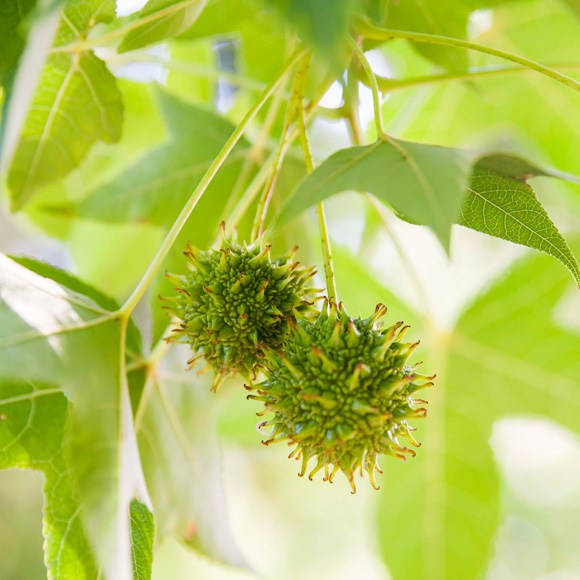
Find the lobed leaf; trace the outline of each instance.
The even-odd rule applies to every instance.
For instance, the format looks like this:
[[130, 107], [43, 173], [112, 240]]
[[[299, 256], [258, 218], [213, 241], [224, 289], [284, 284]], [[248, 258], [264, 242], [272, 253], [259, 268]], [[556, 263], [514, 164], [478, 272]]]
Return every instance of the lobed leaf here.
[[[429, 331], [407, 307], [371, 277], [359, 259], [335, 248], [336, 271], [343, 277], [342, 297], [352, 310], [380, 300], [390, 306], [394, 316], [412, 324], [411, 332], [422, 339], [423, 369], [437, 372], [436, 386], [423, 395], [429, 400], [427, 420], [419, 425], [416, 437], [423, 444], [415, 458], [405, 463], [386, 458], [377, 514], [380, 550], [393, 578], [442, 579], [460, 577], [477, 578], [485, 575], [502, 515], [500, 482], [489, 441], [494, 422], [509, 414], [544, 415], [577, 432], [580, 401], [577, 381], [580, 371], [580, 336], [558, 326], [551, 314], [570, 284], [567, 274], [546, 256], [531, 256], [516, 265], [512, 272], [475, 301], [461, 317], [455, 329]], [[345, 281], [358, 280], [356, 289]]]
[[[81, 514], [88, 539], [98, 564], [109, 576], [121, 579], [130, 577], [129, 503], [135, 496], [147, 502], [147, 495], [141, 473], [132, 423], [132, 416], [124, 368], [124, 331], [121, 321], [94, 301], [24, 267], [4, 256], [0, 256], [0, 365], [3, 375], [14, 381], [58, 384], [72, 404], [67, 447], [67, 460], [81, 503]], [[6, 396], [18, 396], [18, 391]]]
[[64, 176], [81, 163], [89, 150], [97, 141], [114, 142], [120, 138], [122, 115], [121, 96], [113, 76], [102, 61], [91, 51], [80, 48], [76, 51], [57, 50], [62, 47], [82, 42], [97, 23], [111, 20], [114, 16], [115, 4], [114, 0], [70, 0], [66, 3], [54, 44], [57, 51], [48, 56], [43, 70], [8, 171], [7, 182], [14, 211], [22, 208], [38, 189]]
[[344, 149], [332, 155], [304, 180], [298, 186], [283, 209], [282, 220], [287, 221], [305, 209], [337, 193], [349, 190], [367, 191], [412, 221], [429, 225], [433, 230], [445, 248], [449, 246], [451, 226], [458, 217], [469, 175], [470, 165], [468, 155], [459, 150], [392, 139], [375, 141], [372, 145]]
[[578, 181], [577, 177], [561, 172], [542, 168], [519, 157], [506, 153], [485, 153], [477, 158], [469, 183], [468, 178], [476, 154], [455, 149], [389, 139], [368, 146], [348, 148], [337, 152], [325, 161], [300, 183], [282, 210], [281, 219], [286, 222], [305, 209], [339, 192], [350, 190], [367, 191], [389, 205], [406, 221], [430, 226], [446, 250], [449, 246], [451, 225], [457, 223], [496, 237], [549, 253], [564, 264], [580, 284], [580, 269], [574, 255], [524, 179], [535, 175], [557, 177], [571, 181]]
[[138, 440], [146, 476], [150, 486], [152, 500], [158, 517], [158, 528], [161, 536], [174, 535], [187, 545], [227, 564], [238, 566], [248, 566], [235, 542], [228, 520], [222, 476], [222, 467], [213, 414], [214, 404], [210, 391], [211, 381], [199, 378], [193, 381], [190, 374], [184, 370], [184, 360], [170, 357], [168, 363], [169, 374], [149, 378], [146, 394], [138, 412]]

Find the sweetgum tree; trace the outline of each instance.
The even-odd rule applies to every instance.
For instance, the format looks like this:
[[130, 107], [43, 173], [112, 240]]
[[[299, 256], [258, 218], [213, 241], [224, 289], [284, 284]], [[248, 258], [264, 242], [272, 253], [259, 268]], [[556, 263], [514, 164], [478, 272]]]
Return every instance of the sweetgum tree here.
[[[49, 578], [160, 578], [210, 574], [191, 567], [197, 552], [250, 574], [283, 577], [343, 576], [327, 562], [348, 558], [340, 542], [323, 542], [331, 520], [353, 546], [348, 502], [368, 506], [366, 550], [397, 578], [471, 578], [504, 573], [492, 560], [500, 523], [513, 511], [489, 438], [502, 417], [518, 414], [543, 416], [578, 432], [580, 347], [574, 311], [580, 267], [562, 232], [578, 227], [578, 148], [580, 16], [576, 2], [365, 0], [150, 0], [138, 9], [120, 0], [3, 0], [0, 12], [1, 165], [6, 229], [0, 261], [0, 468], [32, 469], [42, 474], [44, 563]], [[252, 509], [231, 531], [226, 505], [236, 507], [251, 486], [282, 530], [317, 508], [322, 514], [298, 548], [276, 546], [276, 557], [302, 555], [284, 569], [271, 564], [256, 532], [264, 515]], [[475, 277], [487, 275], [485, 292], [444, 321], [429, 291], [443, 280], [448, 296], [462, 292], [444, 268], [429, 281], [434, 254], [439, 262], [468, 260]], [[289, 453], [294, 471], [336, 486], [290, 480], [282, 457]], [[516, 246], [533, 251], [494, 283]], [[23, 557], [7, 577], [30, 578], [39, 571]], [[14, 255], [15, 227], [27, 232], [28, 255]], [[394, 250], [399, 267], [375, 267], [385, 246]], [[547, 546], [561, 537], [545, 530]]]

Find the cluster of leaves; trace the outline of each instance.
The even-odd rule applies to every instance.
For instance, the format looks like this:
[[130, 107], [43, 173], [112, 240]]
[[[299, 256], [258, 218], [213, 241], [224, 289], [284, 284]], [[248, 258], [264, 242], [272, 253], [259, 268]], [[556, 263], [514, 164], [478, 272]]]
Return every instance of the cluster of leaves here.
[[[219, 474], [216, 428], [206, 410], [210, 404], [204, 379], [183, 379], [168, 390], [159, 366], [180, 367], [160, 341], [168, 326], [154, 296], [172, 293], [162, 271], [184, 272], [180, 252], [187, 241], [208, 248], [224, 215], [248, 235], [259, 192], [272, 190], [276, 218], [269, 223], [275, 240], [311, 248], [309, 237], [298, 228], [283, 227], [326, 198], [350, 190], [370, 193], [403, 220], [428, 226], [448, 251], [453, 223], [547, 253], [561, 262], [580, 284], [580, 268], [570, 248], [527, 181], [533, 177], [576, 178], [496, 148], [463, 149], [440, 138], [436, 145], [384, 134], [377, 118], [376, 140], [337, 151], [307, 176], [301, 157], [292, 147], [292, 124], [283, 121], [289, 54], [296, 45], [316, 55], [305, 82], [306, 112], [349, 120], [355, 136], [359, 83], [386, 91], [452, 79], [521, 72], [523, 64], [547, 75], [558, 95], [580, 87], [574, 79], [508, 53], [466, 43], [468, 19], [475, 10], [500, 7], [510, 0], [447, 0], [435, 3], [359, 0], [149, 0], [138, 13], [118, 18], [114, 0], [7, 0], [0, 10], [1, 169], [9, 204], [48, 234], [67, 242], [84, 283], [62, 271], [35, 260], [0, 256], [0, 467], [36, 469], [44, 473], [46, 564], [52, 578], [150, 578], [155, 526], [158, 537], [175, 534], [218, 559], [243, 567], [245, 563], [227, 526]], [[438, 441], [412, 466], [394, 466], [379, 506], [381, 550], [395, 577], [475, 577], [485, 569], [500, 514], [500, 486], [487, 440], [494, 419], [509, 412], [546, 413], [574, 429], [579, 403], [572, 384], [578, 375], [578, 337], [554, 324], [549, 314], [567, 287], [567, 278], [548, 257], [538, 257], [520, 266], [472, 305], [449, 338], [434, 341], [434, 352], [447, 349], [436, 362], [447, 369], [431, 402], [433, 419], [424, 439]], [[421, 320], [371, 279], [365, 266], [339, 253], [335, 265], [343, 298], [352, 310], [385, 301], [407, 321]], [[362, 48], [396, 52], [419, 76], [399, 79], [369, 78], [349, 40], [351, 33]], [[144, 346], [131, 314], [148, 286], [153, 297], [152, 331]], [[467, 48], [513, 60], [520, 68], [473, 69]], [[131, 67], [137, 65], [164, 77], [164, 91], [124, 79]], [[335, 110], [316, 109], [321, 97], [335, 80], [343, 85], [344, 104]], [[407, 97], [394, 93], [382, 107], [396, 112]], [[148, 47], [166, 42], [168, 58], [157, 57]], [[411, 540], [416, 522], [421, 522], [424, 542]], [[226, 116], [215, 111], [229, 96], [234, 98]], [[416, 55], [392, 39], [411, 39]], [[102, 293], [124, 299], [137, 286], [122, 307]], [[454, 115], [442, 94], [441, 114]], [[514, 294], [521, 298], [515, 310], [506, 305]], [[270, 97], [272, 103], [266, 113], [259, 109]], [[415, 121], [428, 127], [427, 113]], [[199, 531], [193, 540], [189, 531], [193, 523]], [[407, 548], [419, 544], [420, 557]]]

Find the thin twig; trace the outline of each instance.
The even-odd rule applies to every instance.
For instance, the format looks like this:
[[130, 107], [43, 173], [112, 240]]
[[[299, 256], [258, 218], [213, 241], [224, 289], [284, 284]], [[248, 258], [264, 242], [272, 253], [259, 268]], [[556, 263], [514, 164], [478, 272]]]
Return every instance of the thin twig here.
[[[324, 209], [323, 202], [317, 204], [316, 209], [323, 256], [325, 277], [328, 297], [331, 302], [338, 302], [338, 296], [334, 270], [332, 253]], [[309, 64], [309, 54], [303, 61], [297, 75], [297, 80], [300, 93], [297, 104], [298, 108], [298, 113], [297, 118], [299, 135], [304, 154], [305, 162], [307, 173], [311, 173], [314, 169], [314, 164], [308, 139], [305, 114], [303, 102], [307, 71]]]
[[292, 68], [299, 58], [302, 52], [298, 50], [293, 53], [280, 73], [270, 84], [246, 114], [211, 165], [188, 200], [171, 228], [167, 234], [159, 249], [142, 278], [119, 312], [124, 318], [129, 316], [143, 296], [190, 216], [215, 176], [257, 113], [272, 94], [279, 84]]
[[580, 82], [547, 66], [527, 58], [519, 56], [503, 50], [460, 39], [439, 35], [435, 35], [423, 33], [389, 29], [376, 27], [366, 22], [359, 22], [357, 31], [367, 39], [382, 40], [402, 39], [425, 44], [455, 47], [474, 51], [486, 54], [521, 65], [553, 79], [575, 90], [580, 92]]

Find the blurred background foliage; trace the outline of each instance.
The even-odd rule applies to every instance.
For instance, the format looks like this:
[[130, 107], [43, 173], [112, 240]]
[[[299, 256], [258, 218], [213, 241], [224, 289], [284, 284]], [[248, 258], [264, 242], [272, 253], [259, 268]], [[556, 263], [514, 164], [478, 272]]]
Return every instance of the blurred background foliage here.
[[[414, 579], [474, 578], [567, 580], [580, 577], [580, 300], [571, 276], [553, 259], [454, 225], [450, 259], [429, 230], [403, 222], [352, 192], [336, 196], [326, 204], [334, 248], [339, 292], [350, 312], [367, 314], [378, 301], [389, 305], [390, 319], [412, 323], [411, 337], [421, 338], [425, 370], [438, 372], [437, 386], [428, 393], [430, 417], [419, 426], [420, 453], [407, 464], [384, 459], [381, 492], [375, 493], [361, 481], [357, 495], [350, 497], [345, 480], [332, 485], [296, 479], [297, 465], [287, 460], [284, 449], [260, 447], [253, 409], [236, 380], [226, 383], [217, 397], [207, 393], [207, 380], [182, 371], [182, 355], [178, 351], [149, 386], [150, 405], [136, 421], [144, 468], [156, 504], [159, 541], [154, 560], [153, 578], [247, 579], [251, 578]], [[299, 4], [257, 0], [209, 0], [200, 17], [172, 40], [119, 54], [104, 46], [96, 51], [114, 74], [123, 101], [124, 127], [119, 143], [96, 143], [78, 169], [42, 188], [20, 214], [1, 213], [0, 244], [6, 254], [29, 254], [75, 272], [81, 279], [118, 300], [126, 298], [153, 257], [163, 235], [242, 114], [282, 66], [290, 48], [281, 14]], [[527, 71], [416, 84], [387, 92], [383, 107], [386, 129], [392, 136], [442, 145], [467, 147], [490, 143], [513, 148], [546, 165], [578, 174], [580, 97], [549, 80]], [[577, 77], [580, 70], [580, 22], [576, 3], [553, 0], [478, 3], [440, 2], [453, 36], [467, 30], [470, 39], [551, 64]], [[36, 472], [0, 472], [0, 580], [43, 578], [41, 523], [41, 478]], [[183, 271], [180, 252], [186, 241], [204, 247], [213, 242], [219, 221], [235, 209], [240, 171], [248, 184], [272, 149], [283, 122], [283, 104], [270, 120], [267, 107], [259, 120], [273, 124], [272, 137], [261, 135], [259, 123], [242, 140], [185, 227], [163, 269]], [[393, 41], [368, 53], [375, 72], [398, 80], [442, 73], [441, 64], [458, 71], [468, 54], [460, 50], [416, 51], [405, 41]], [[577, 185], [535, 177], [533, 187], [561, 231], [572, 241], [580, 229], [580, 191]], [[278, 251], [299, 244], [303, 261], [321, 262], [313, 215], [308, 212], [279, 231], [273, 241]], [[317, 161], [351, 142], [345, 121], [319, 116], [312, 125], [311, 139]], [[157, 340], [167, 324], [155, 298], [170, 288], [161, 271], [150, 293], [152, 308], [139, 306], [138, 323]], [[289, 152], [272, 204], [277, 208], [305, 172], [299, 153]], [[311, 70], [309, 93], [315, 95], [327, 70], [322, 58]], [[365, 127], [373, 117], [369, 90], [361, 88], [360, 116]], [[335, 82], [321, 101], [326, 108], [340, 107], [342, 88]], [[469, 66], [498, 64], [484, 55], [469, 54]], [[141, 7], [134, 1], [118, 5], [121, 16]], [[228, 566], [201, 554], [211, 545], [213, 556], [237, 566]], [[252, 221], [241, 220], [240, 232], [247, 235]]]

